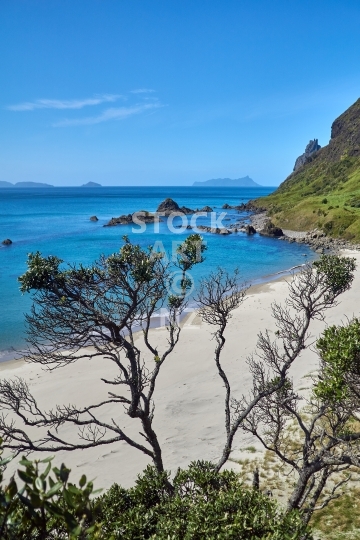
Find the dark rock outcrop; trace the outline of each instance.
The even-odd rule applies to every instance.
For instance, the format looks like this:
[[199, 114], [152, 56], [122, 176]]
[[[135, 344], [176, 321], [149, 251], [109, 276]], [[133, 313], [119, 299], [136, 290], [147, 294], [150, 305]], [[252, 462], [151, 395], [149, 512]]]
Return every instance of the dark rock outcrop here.
[[114, 218], [114, 217], [110, 219], [110, 221], [106, 224], [103, 226], [106, 227], [121, 225], [127, 225], [133, 222], [132, 219], [132, 214], [127, 214], [129, 215], [124, 215]]
[[2, 241], [2, 244], [6, 246], [8, 246], [12, 244], [12, 241], [10, 239], [6, 239]]
[[251, 225], [247, 225], [246, 224], [245, 229], [246, 234], [251, 235], [255, 234], [256, 233], [256, 229]]
[[280, 237], [284, 235], [284, 234], [281, 228], [275, 226], [271, 221], [267, 221], [264, 226], [264, 227], [260, 232], [259, 230], [260, 235], [264, 236], [273, 237]]
[[[159, 218], [155, 215], [145, 211], [140, 211], [133, 214], [123, 215], [116, 218], [112, 218], [108, 223], [103, 226], [106, 227], [121, 225], [138, 224], [137, 222], [140, 222], [148, 224], [153, 223]], [[134, 217], [137, 217], [135, 222]]]
[[229, 209], [243, 211], [248, 210], [248, 203], [242, 203], [238, 205], [234, 205], [232, 206], [226, 203], [222, 206], [222, 209]]
[[184, 207], [179, 207], [179, 206], [173, 199], [169, 198], [168, 198], [161, 202], [156, 211], [157, 213], [161, 213], [165, 215], [170, 215], [171, 213], [178, 212], [185, 214], [193, 214], [194, 212], [195, 211], [191, 209], [183, 206]]
[[213, 208], [207, 205], [202, 208], [203, 209], [198, 209], [194, 210], [184, 206], [180, 207], [172, 198], [168, 198], [161, 202], [156, 211], [157, 213], [161, 213], [167, 216], [175, 212], [182, 213], [187, 215], [192, 214], [203, 212], [209, 213], [213, 212]]
[[204, 206], [202, 209], [198, 209], [194, 212], [197, 213], [204, 212], [209, 213], [213, 212], [213, 208], [212, 208], [208, 206]]
[[97, 216], [93, 215], [95, 216], [91, 216], [90, 219], [90, 221], [95, 222], [99, 221], [98, 220]]
[[156, 211], [156, 212], [160, 212], [165, 214], [169, 214], [173, 212], [180, 211], [180, 207], [179, 206], [174, 200], [170, 198], [166, 198], [165, 200], [160, 203]]
[[302, 155], [297, 158], [294, 167], [293, 171], [296, 171], [306, 163], [308, 162], [311, 155], [318, 151], [321, 147], [318, 143], [318, 139], [314, 139], [309, 142], [305, 149], [305, 151]]
[[232, 234], [230, 233], [232, 232], [225, 228], [214, 228], [206, 226], [198, 225], [196, 228], [199, 230], [210, 233], [215, 234], [225, 235]]

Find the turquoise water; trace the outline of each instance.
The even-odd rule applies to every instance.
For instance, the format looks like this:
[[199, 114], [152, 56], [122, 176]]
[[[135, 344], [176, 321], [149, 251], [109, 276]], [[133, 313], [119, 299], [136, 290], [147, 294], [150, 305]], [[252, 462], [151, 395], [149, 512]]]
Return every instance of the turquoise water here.
[[[0, 356], [4, 359], [10, 355], [4, 353], [12, 347], [21, 348], [24, 344], [24, 313], [28, 311], [31, 304], [31, 296], [20, 294], [17, 279], [26, 269], [26, 259], [29, 252], [39, 251], [45, 256], [53, 254], [68, 262], [90, 264], [102, 254], [109, 254], [118, 250], [122, 244], [122, 236], [127, 233], [133, 242], [146, 246], [161, 241], [166, 249], [170, 252], [173, 240], [183, 240], [190, 231], [174, 234], [167, 227], [166, 223], [160, 223], [159, 233], [155, 234], [152, 224], [141, 234], [134, 234], [130, 226], [102, 227], [110, 218], [140, 210], [154, 211], [163, 199], [170, 196], [181, 206], [200, 208], [207, 204], [219, 213], [224, 203], [235, 205], [269, 193], [275, 188], [207, 188], [185, 187], [127, 187], [103, 188], [0, 189], [0, 242], [7, 237], [13, 241], [11, 247], [0, 247]], [[305, 253], [309, 258], [314, 256], [307, 246], [289, 243], [256, 235], [248, 236], [242, 233], [221, 236], [203, 233], [204, 239], [207, 243], [206, 260], [192, 272], [195, 281], [220, 265], [230, 270], [238, 266], [244, 280], [252, 282], [303, 263]], [[246, 217], [246, 213], [229, 210], [224, 226]], [[196, 223], [210, 225], [209, 218], [201, 217]], [[96, 223], [88, 221], [93, 214], [100, 219]]]

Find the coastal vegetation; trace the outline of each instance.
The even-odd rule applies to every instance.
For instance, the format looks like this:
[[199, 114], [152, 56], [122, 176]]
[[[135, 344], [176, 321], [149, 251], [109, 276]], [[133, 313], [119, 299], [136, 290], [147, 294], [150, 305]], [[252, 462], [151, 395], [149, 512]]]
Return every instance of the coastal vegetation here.
[[332, 123], [331, 138], [329, 144], [307, 157], [306, 162], [290, 175], [279, 187], [274, 193], [255, 201], [255, 206], [266, 209], [273, 222], [281, 228], [299, 231], [311, 230], [316, 228], [335, 238], [343, 238], [350, 241], [358, 242], [360, 238], [360, 98]]
[[[245, 538], [276, 540], [312, 538], [308, 527], [313, 515], [339, 497], [350, 480], [349, 471], [358, 467], [360, 433], [357, 416], [360, 395], [359, 370], [360, 332], [357, 320], [325, 332], [318, 341], [319, 369], [313, 380], [310, 393], [304, 397], [293, 386], [290, 371], [305, 349], [311, 346], [310, 330], [313, 320], [322, 320], [326, 312], [352, 284], [355, 267], [354, 259], [327, 255], [304, 267], [289, 283], [289, 293], [285, 305], [274, 303], [272, 310], [277, 329], [274, 335], [267, 331], [259, 334], [257, 350], [247, 361], [253, 385], [250, 392], [239, 396], [234, 393], [222, 356], [226, 343], [226, 329], [234, 311], [244, 300], [246, 289], [240, 282], [238, 272], [232, 275], [221, 269], [202, 279], [198, 292], [199, 316], [213, 329], [215, 366], [224, 390], [225, 439], [218, 463], [196, 462], [170, 477], [163, 459], [161, 443], [154, 426], [156, 383], [161, 369], [179, 341], [181, 332], [180, 316], [184, 309], [191, 284], [189, 271], [203, 260], [204, 245], [201, 236], [192, 234], [178, 247], [176, 262], [169, 262], [164, 255], [132, 244], [125, 236], [121, 250], [91, 266], [66, 266], [56, 256], [44, 257], [39, 253], [29, 255], [27, 272], [20, 278], [22, 292], [32, 292], [34, 305], [27, 319], [29, 348], [26, 360], [52, 370], [83, 359], [100, 358], [113, 364], [116, 372], [112, 379], [102, 377], [101, 384], [108, 386], [107, 398], [84, 406], [59, 404], [49, 411], [43, 410], [24, 379], [0, 380], [0, 434], [4, 451], [12, 451], [13, 457], [35, 451], [50, 454], [63, 450], [72, 452], [102, 445], [126, 444], [149, 457], [152, 463], [137, 480], [135, 487], [127, 490], [115, 485], [102, 496], [94, 498], [93, 485], [83, 475], [78, 485], [69, 483], [69, 472], [65, 465], [54, 469], [48, 458], [42, 462], [22, 458], [19, 487], [13, 478], [0, 492], [1, 527], [5, 538], [130, 538], [189, 538]], [[262, 479], [255, 470], [252, 487], [234, 472], [223, 471], [224, 465], [230, 460], [235, 438], [241, 431], [249, 432], [292, 473], [293, 483], [286, 496], [286, 504], [280, 506], [259, 490]], [[159, 350], [150, 332], [152, 316], [161, 306], [166, 306], [167, 349]], [[140, 438], [121, 428], [121, 417], [124, 413], [140, 425]], [[174, 265], [180, 274], [179, 287], [174, 289]], [[70, 436], [66, 426], [74, 426], [77, 440]], [[143, 341], [141, 349], [136, 330]]]

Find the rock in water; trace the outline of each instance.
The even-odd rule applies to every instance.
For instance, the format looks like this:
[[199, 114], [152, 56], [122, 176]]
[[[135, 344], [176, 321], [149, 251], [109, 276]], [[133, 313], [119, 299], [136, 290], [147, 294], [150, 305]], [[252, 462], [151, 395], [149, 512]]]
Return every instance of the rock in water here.
[[321, 147], [318, 143], [318, 139], [314, 139], [309, 142], [305, 149], [305, 151], [302, 155], [297, 158], [294, 167], [293, 171], [297, 170], [307, 162], [309, 158], [313, 153], [318, 151]]
[[277, 227], [270, 221], [268, 221], [260, 232], [260, 235], [271, 237], [280, 237], [284, 235], [284, 234], [281, 228]]
[[228, 235], [231, 234], [232, 231], [229, 230], [225, 228], [213, 228], [208, 226], [198, 225], [197, 224], [197, 229], [202, 231], [214, 234]]
[[208, 206], [205, 206], [201, 209], [196, 210], [196, 213], [204, 212], [209, 213], [213, 212], [213, 209], [212, 208]]
[[167, 215], [173, 212], [177, 212], [181, 211], [179, 206], [174, 200], [170, 198], [166, 198], [165, 200], [160, 203], [156, 211], [156, 212], [160, 212], [165, 214], [166, 215]]
[[157, 213], [161, 213], [168, 216], [174, 212], [179, 212], [185, 214], [191, 214], [195, 213], [195, 211], [189, 208], [182, 206], [181, 208], [172, 198], [168, 198], [161, 202], [156, 211]]
[[90, 219], [90, 221], [97, 222], [98, 220], [97, 216], [91, 216]]
[[146, 211], [140, 211], [133, 214], [123, 215], [118, 217], [112, 218], [108, 223], [103, 226], [106, 227], [121, 225], [128, 225], [133, 223], [137, 225], [139, 224], [139, 222], [147, 224], [155, 223], [157, 220], [157, 216]]
[[2, 241], [2, 244], [7, 246], [12, 244], [12, 241], [10, 239], [6, 239]]
[[245, 230], [246, 234], [251, 235], [255, 234], [256, 233], [256, 229], [251, 225], [246, 225]]

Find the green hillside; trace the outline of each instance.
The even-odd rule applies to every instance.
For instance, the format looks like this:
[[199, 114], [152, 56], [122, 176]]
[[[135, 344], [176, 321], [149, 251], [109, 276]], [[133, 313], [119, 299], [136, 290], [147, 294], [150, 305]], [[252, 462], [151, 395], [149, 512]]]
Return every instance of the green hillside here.
[[328, 145], [322, 148], [309, 157], [306, 163], [286, 179], [273, 194], [255, 201], [256, 206], [266, 208], [275, 224], [285, 229], [302, 230], [310, 230], [316, 228], [320, 228], [330, 236], [356, 241], [360, 241], [360, 98], [353, 105], [333, 122], [331, 132], [331, 139]]

